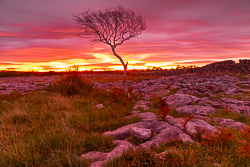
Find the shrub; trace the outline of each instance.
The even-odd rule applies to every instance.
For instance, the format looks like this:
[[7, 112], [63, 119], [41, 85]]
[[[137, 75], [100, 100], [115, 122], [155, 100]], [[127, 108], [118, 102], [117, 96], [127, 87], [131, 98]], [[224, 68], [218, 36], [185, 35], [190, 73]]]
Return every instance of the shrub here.
[[93, 88], [92, 85], [91, 85], [85, 81], [83, 77], [81, 77], [77, 72], [73, 72], [68, 75], [64, 77], [60, 78], [62, 79], [60, 80], [48, 88], [48, 90], [53, 91], [57, 91], [61, 93], [61, 94], [65, 96], [69, 96], [79, 94], [85, 95], [89, 93], [90, 93]]

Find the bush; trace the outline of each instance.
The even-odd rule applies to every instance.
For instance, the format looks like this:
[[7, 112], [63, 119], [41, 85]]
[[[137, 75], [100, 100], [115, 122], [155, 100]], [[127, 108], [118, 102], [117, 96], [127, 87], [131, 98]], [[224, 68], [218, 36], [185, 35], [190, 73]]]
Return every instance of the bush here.
[[93, 88], [92, 85], [91, 85], [85, 81], [83, 77], [81, 76], [76, 72], [73, 72], [68, 75], [63, 77], [57, 82], [49, 87], [48, 90], [53, 91], [57, 91], [61, 93], [61, 94], [65, 96], [69, 96], [79, 94], [85, 95], [91, 92]]

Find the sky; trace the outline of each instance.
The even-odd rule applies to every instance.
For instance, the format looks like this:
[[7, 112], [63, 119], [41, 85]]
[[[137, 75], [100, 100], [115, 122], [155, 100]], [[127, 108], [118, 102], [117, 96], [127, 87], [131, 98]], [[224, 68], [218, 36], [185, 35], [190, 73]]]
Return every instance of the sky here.
[[147, 29], [140, 35], [125, 42], [116, 49], [117, 53], [128, 63], [128, 69], [146, 69], [149, 67], [174, 68], [178, 65], [184, 66], [193, 65], [202, 66], [214, 62], [228, 60], [250, 59], [250, 0], [0, 0], [0, 70], [6, 70], [10, 69], [18, 71], [64, 71], [73, 65], [79, 65], [79, 70], [118, 70], [123, 68], [120, 62], [112, 53], [110, 46], [102, 43], [92, 43], [90, 39], [81, 38], [77, 36], [77, 25], [72, 16], [73, 15], [88, 9], [95, 10], [103, 10], [110, 7], [116, 7], [120, 5], [127, 9], [133, 10], [136, 14], [140, 14], [145, 17]]

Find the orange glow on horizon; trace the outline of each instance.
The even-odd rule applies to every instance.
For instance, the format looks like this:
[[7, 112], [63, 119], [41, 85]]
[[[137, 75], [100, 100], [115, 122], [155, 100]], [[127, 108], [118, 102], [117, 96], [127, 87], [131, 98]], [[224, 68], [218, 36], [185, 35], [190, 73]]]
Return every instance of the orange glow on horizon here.
[[[56, 71], [54, 72], [68, 71], [72, 66], [77, 65], [80, 72], [81, 71], [91, 71], [89, 70], [98, 71], [104, 71], [109, 70], [113, 71], [118, 70], [123, 70], [123, 66], [121, 64], [118, 59], [110, 57], [106, 55], [96, 54], [93, 55], [97, 58], [94, 63], [87, 60], [81, 59], [75, 59], [61, 60], [46, 62], [8, 62], [0, 61], [0, 71], [10, 70], [15, 71], [32, 71], [43, 72]], [[163, 69], [168, 69], [175, 68], [178, 66], [176, 65], [185, 66], [195, 65], [199, 67], [203, 66], [210, 63], [204, 63], [203, 61], [211, 62], [215, 62], [228, 60], [232, 60], [236, 62], [237, 63], [239, 59], [247, 59], [244, 57], [241, 58], [229, 59], [216, 59], [204, 60], [200, 62], [198, 61], [200, 60], [188, 60], [168, 62], [146, 62], [138, 60], [138, 61], [134, 60], [134, 59], [130, 61], [128, 59], [128, 70], [132, 70], [134, 69], [141, 70], [145, 70], [148, 68], [156, 67], [160, 67]]]

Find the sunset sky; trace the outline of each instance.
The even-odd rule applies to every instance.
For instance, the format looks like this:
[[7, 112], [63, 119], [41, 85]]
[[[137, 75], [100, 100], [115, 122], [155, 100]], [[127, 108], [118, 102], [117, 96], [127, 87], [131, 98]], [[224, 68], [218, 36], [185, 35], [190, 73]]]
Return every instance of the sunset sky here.
[[195, 65], [202, 66], [206, 64], [218, 61], [229, 60], [250, 59], [250, 0], [0, 0], [0, 70], [4, 70], [8, 68], [12, 68], [18, 71], [57, 71], [64, 70], [75, 64], [79, 65], [79, 70], [95, 70], [122, 69], [121, 63], [112, 53], [110, 48], [107, 44], [99, 43], [93, 44], [90, 39], [84, 39], [76, 36], [77, 30], [77, 26], [71, 14], [76, 14], [86, 9], [99, 10], [120, 5], [146, 17], [146, 22], [147, 28], [141, 35], [136, 38], [132, 39], [117, 47], [117, 53], [122, 56], [124, 60], [129, 62], [128, 69], [145, 69], [149, 67], [175, 68], [178, 65]]

